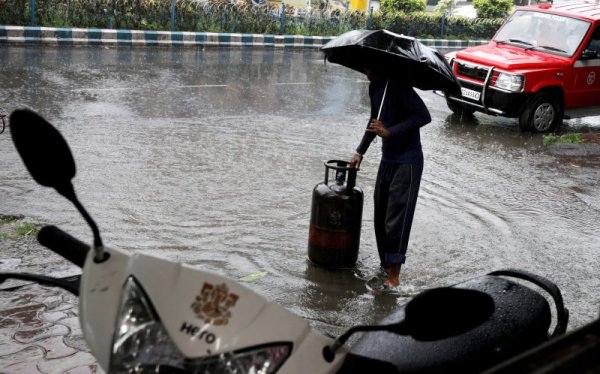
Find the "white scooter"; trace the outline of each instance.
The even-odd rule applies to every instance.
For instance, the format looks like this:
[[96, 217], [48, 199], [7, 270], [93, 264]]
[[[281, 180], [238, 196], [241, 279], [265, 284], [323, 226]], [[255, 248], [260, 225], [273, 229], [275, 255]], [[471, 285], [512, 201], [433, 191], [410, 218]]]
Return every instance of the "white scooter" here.
[[[516, 270], [499, 271], [448, 287], [430, 289], [419, 294], [376, 325], [351, 327], [346, 333], [334, 340], [317, 332], [303, 319], [272, 303], [236, 281], [207, 271], [155, 257], [104, 247], [97, 226], [76, 197], [71, 181], [76, 172], [73, 157], [65, 140], [53, 126], [33, 111], [21, 108], [10, 115], [10, 127], [14, 143], [28, 170], [39, 184], [54, 188], [74, 204], [92, 228], [95, 242], [91, 247], [52, 226], [46, 226], [39, 233], [39, 242], [82, 268], [82, 279], [58, 279], [32, 274], [8, 273], [0, 274], [0, 281], [9, 278], [25, 279], [61, 287], [79, 296], [80, 321], [84, 337], [92, 353], [107, 373], [308, 373], [479, 372], [565, 332], [569, 318], [560, 291], [554, 284], [539, 276]], [[549, 333], [552, 315], [548, 301], [536, 291], [507, 277], [524, 279], [541, 287], [551, 295], [557, 310], [554, 331]], [[356, 332], [366, 332], [351, 348], [345, 344], [349, 337]]]

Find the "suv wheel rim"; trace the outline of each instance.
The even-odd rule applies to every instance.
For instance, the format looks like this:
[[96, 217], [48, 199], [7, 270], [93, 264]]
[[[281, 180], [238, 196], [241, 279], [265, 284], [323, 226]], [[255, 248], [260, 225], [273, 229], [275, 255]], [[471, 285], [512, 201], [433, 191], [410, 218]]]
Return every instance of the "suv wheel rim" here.
[[534, 114], [533, 123], [534, 128], [539, 131], [544, 131], [550, 128], [554, 120], [555, 114], [554, 108], [551, 104], [547, 103], [543, 103], [537, 107]]

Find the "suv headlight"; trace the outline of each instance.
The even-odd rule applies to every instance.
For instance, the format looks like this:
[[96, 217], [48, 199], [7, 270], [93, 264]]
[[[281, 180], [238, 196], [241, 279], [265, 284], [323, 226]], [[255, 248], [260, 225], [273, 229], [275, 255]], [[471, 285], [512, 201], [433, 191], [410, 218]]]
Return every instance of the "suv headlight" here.
[[500, 72], [496, 80], [495, 87], [506, 90], [514, 92], [518, 92], [522, 90], [524, 83], [524, 75], [518, 75]]
[[445, 61], [449, 64], [448, 65], [452, 66], [452, 62], [454, 58], [447, 55], [444, 55], [444, 57]]
[[109, 373], [195, 373], [199, 374], [210, 373], [250, 373], [261, 374], [274, 373], [280, 368], [290, 355], [292, 350], [292, 343], [286, 342], [277, 342], [214, 355], [213, 356], [192, 358], [184, 356], [170, 338], [168, 334], [157, 315], [148, 297], [133, 277], [129, 277], [126, 283], [119, 311], [113, 342]]

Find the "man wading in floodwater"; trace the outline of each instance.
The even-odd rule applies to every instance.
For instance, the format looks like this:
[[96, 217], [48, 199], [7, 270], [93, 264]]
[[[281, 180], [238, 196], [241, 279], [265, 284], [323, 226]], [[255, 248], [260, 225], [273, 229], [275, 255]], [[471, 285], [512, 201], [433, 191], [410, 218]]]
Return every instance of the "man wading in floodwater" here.
[[420, 138], [420, 128], [431, 121], [430, 113], [422, 100], [411, 86], [405, 85], [399, 80], [388, 79], [368, 66], [365, 70], [370, 83], [369, 92], [371, 103], [371, 119], [360, 143], [350, 162], [351, 166], [359, 168], [364, 154], [376, 136], [382, 137], [382, 157], [378, 171], [374, 194], [375, 233], [381, 265], [385, 272], [385, 278], [382, 282], [377, 276], [367, 283], [369, 287], [377, 290], [399, 286], [399, 275], [401, 266], [405, 261], [407, 249], [423, 168], [423, 156]]

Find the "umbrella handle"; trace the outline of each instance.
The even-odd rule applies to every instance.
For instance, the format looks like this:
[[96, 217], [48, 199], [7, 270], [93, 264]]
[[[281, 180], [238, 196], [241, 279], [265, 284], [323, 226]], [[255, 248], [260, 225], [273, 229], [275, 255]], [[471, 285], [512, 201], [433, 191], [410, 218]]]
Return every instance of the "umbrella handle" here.
[[377, 120], [381, 119], [380, 118], [381, 113], [386, 96], [388, 86], [389, 82], [389, 81], [390, 80], [386, 81], [386, 85], [384, 91], [380, 106], [377, 117]]

